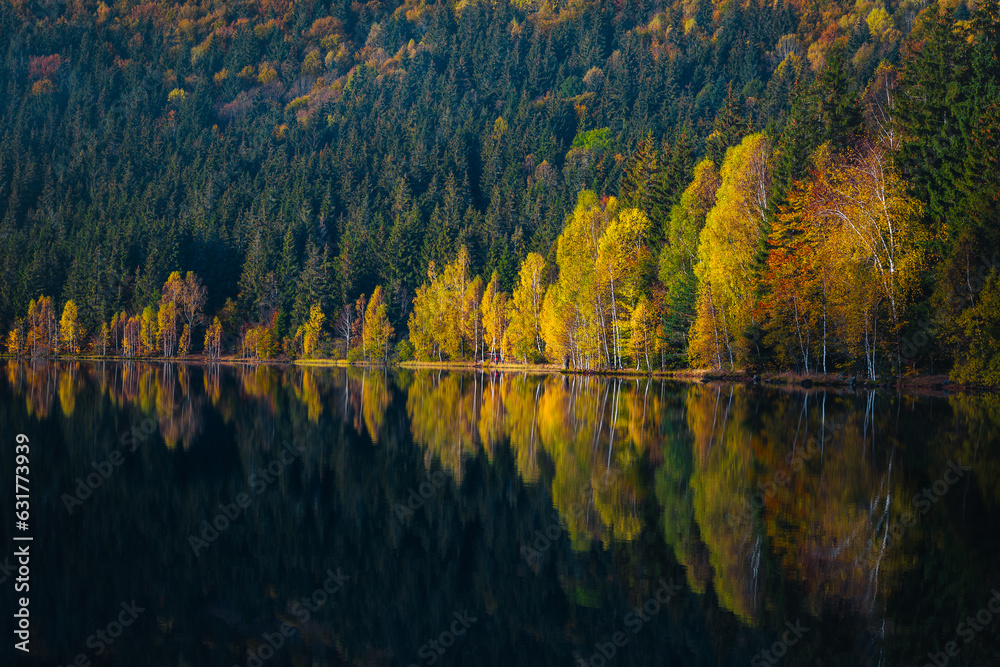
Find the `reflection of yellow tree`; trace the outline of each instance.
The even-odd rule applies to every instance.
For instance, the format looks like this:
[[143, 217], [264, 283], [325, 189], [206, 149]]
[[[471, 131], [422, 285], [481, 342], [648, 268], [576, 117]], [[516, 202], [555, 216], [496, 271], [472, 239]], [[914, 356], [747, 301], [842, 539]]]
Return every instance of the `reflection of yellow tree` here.
[[221, 374], [218, 364], [210, 364], [204, 369], [203, 378], [204, 390], [210, 401], [213, 406], [217, 406], [221, 396]]
[[652, 445], [659, 440], [657, 417], [661, 410], [659, 394], [651, 389], [652, 382], [649, 378], [641, 380], [634, 380], [634, 384], [623, 399], [627, 409], [623, 414], [625, 427], [629, 437], [639, 452], [659, 453]]
[[462, 473], [462, 459], [464, 455], [475, 451], [477, 423], [476, 394], [473, 390], [476, 381], [463, 375], [436, 375], [428, 373], [415, 376], [407, 397], [407, 409], [415, 442], [427, 447], [426, 457], [428, 466], [432, 456], [437, 456], [443, 466], [460, 480]]
[[[819, 614], [822, 607], [840, 600], [853, 606], [855, 612], [869, 612], [877, 597], [884, 597], [898, 579], [895, 575], [915, 562], [887, 531], [899, 524], [902, 512], [908, 508], [911, 495], [902, 488], [902, 476], [893, 470], [891, 435], [878, 445], [878, 451], [889, 451], [889, 461], [872, 461], [872, 437], [891, 430], [876, 421], [878, 412], [852, 414], [846, 423], [836, 428], [828, 442], [809, 441], [806, 434], [815, 433], [824, 426], [814, 414], [811, 427], [807, 394], [799, 404], [784, 400], [762, 422], [755, 450], [766, 480], [777, 479], [779, 475], [787, 475], [787, 484], [775, 486], [775, 493], [766, 498], [763, 523], [773, 550], [787, 578], [801, 582], [812, 613]], [[813, 409], [812, 413], [825, 414], [825, 410]], [[812, 475], [806, 467], [822, 472]]]
[[745, 496], [751, 483], [750, 434], [742, 425], [747, 413], [746, 400], [742, 390], [693, 386], [689, 389], [687, 401], [688, 424], [695, 441], [695, 460], [691, 480], [694, 516], [699, 526], [701, 537], [708, 550], [713, 573], [713, 584], [720, 603], [746, 622], [753, 622], [759, 609], [760, 565], [763, 548], [762, 537], [754, 530], [751, 517], [735, 511], [733, 500]]
[[29, 415], [42, 419], [47, 418], [51, 410], [56, 392], [57, 383], [53, 365], [49, 363], [40, 363], [34, 362], [25, 366], [24, 380], [27, 406]]
[[12, 389], [17, 390], [20, 386], [24, 365], [19, 361], [11, 359], [7, 361], [5, 367], [8, 384]]
[[[202, 431], [201, 402], [205, 399], [192, 389], [192, 370], [189, 366], [170, 364], [152, 364], [131, 362], [94, 366], [71, 362], [28, 364], [15, 362], [7, 365], [8, 380], [15, 389], [26, 396], [29, 414], [44, 418], [49, 415], [54, 399], [58, 396], [62, 414], [68, 417], [74, 413], [77, 399], [89, 382], [119, 410], [132, 406], [143, 414], [156, 417], [156, 423], [167, 447], [172, 448], [180, 444], [187, 448]], [[216, 369], [214, 383], [218, 392], [218, 369]], [[205, 386], [210, 386], [211, 382], [206, 375]]]
[[174, 365], [164, 363], [160, 370], [152, 377], [155, 399], [155, 409], [161, 434], [168, 449], [174, 449], [182, 437], [177, 419], [179, 408], [178, 403], [183, 400], [174, 377]]
[[598, 443], [597, 411], [600, 407], [598, 392], [591, 383], [579, 378], [574, 378], [568, 384], [560, 380], [547, 383], [539, 424], [546, 452], [552, 460], [555, 472], [552, 482], [552, 501], [565, 523], [575, 548], [587, 548], [591, 539], [599, 535], [598, 516], [594, 510], [591, 468], [595, 458], [594, 451]]
[[[908, 564], [886, 536], [886, 528], [899, 520], [899, 499], [910, 497], [900, 491], [899, 475], [893, 476], [890, 462], [880, 469], [865, 454], [865, 432], [881, 430], [872, 427], [873, 415], [858, 415], [827, 442], [810, 448], [808, 439], [821, 425], [815, 414], [826, 414], [814, 404], [811, 416], [806, 396], [801, 401], [777, 401], [751, 433], [744, 423], [749, 415], [745, 390], [732, 388], [690, 387], [687, 398], [687, 422], [693, 442], [690, 487], [693, 497], [689, 511], [683, 476], [667, 469], [658, 472], [658, 496], [672, 505], [664, 507], [665, 537], [672, 544], [696, 591], [709, 575], [721, 604], [746, 622], [754, 623], [763, 606], [762, 561], [773, 553], [786, 577], [802, 585], [811, 611], [817, 615], [823, 606], [846, 600], [858, 611], [869, 611], [876, 596], [886, 594], [897, 573]], [[759, 525], [749, 503], [764, 499]], [[666, 467], [683, 457], [683, 452], [666, 451]], [[701, 559], [701, 542], [707, 550], [711, 567], [707, 572]]]
[[632, 398], [621, 396], [633, 387], [615, 383], [597, 383], [577, 376], [571, 380], [551, 378], [545, 382], [545, 390], [539, 402], [538, 423], [542, 445], [556, 468], [552, 483], [553, 502], [567, 524], [574, 546], [587, 547], [590, 539], [600, 537], [606, 545], [612, 540], [631, 540], [637, 535], [641, 526], [638, 516], [639, 500], [637, 474], [641, 451], [629, 428]]
[[306, 406], [309, 421], [316, 423], [322, 414], [323, 407], [318, 387], [314, 369], [308, 368], [303, 368], [301, 372], [301, 383], [292, 383], [293, 391], [297, 399]]
[[83, 383], [78, 380], [77, 376], [79, 368], [79, 364], [74, 362], [62, 368], [59, 374], [59, 397], [61, 409], [64, 416], [71, 416], [75, 408], [76, 395], [82, 389]]
[[518, 375], [504, 378], [501, 387], [501, 394], [504, 406], [505, 425], [511, 447], [514, 452], [518, 471], [523, 479], [530, 484], [538, 481], [540, 471], [538, 455], [542, 451], [538, 427], [539, 403], [549, 397], [543, 396], [543, 385], [541, 378], [534, 376]]
[[149, 364], [133, 364], [130, 374], [134, 380], [134, 385], [130, 382], [128, 386], [134, 386], [137, 399], [139, 407], [143, 413], [150, 414], [156, 409], [159, 393], [155, 384], [153, 381], [154, 375]]
[[391, 400], [391, 396], [387, 384], [387, 379], [384, 371], [377, 371], [371, 372], [364, 368], [361, 385], [362, 389], [362, 413], [366, 429], [373, 443], [377, 443], [379, 432], [384, 421], [385, 414]]
[[155, 408], [160, 432], [166, 446], [172, 450], [179, 444], [184, 448], [189, 447], [201, 431], [202, 422], [199, 408], [196, 404], [191, 390], [190, 371], [186, 365], [163, 364], [157, 372], [150, 372], [148, 376], [151, 380], [155, 399]]
[[693, 497], [694, 493], [690, 483], [691, 469], [691, 449], [689, 433], [681, 428], [666, 434], [661, 443], [662, 464], [656, 474], [656, 496], [662, 508], [662, 522], [665, 540], [673, 549], [678, 562], [685, 568], [686, 576], [690, 588], [697, 593], [703, 594], [712, 574], [708, 550], [700, 538], [700, 534], [694, 515]]
[[481, 395], [478, 431], [480, 442], [492, 460], [498, 445], [504, 438], [505, 413], [501, 390], [506, 377], [502, 375], [498, 377], [491, 376], [485, 377]]
[[[890, 592], [899, 572], [913, 564], [886, 531], [898, 523], [911, 495], [901, 490], [901, 475], [893, 474], [891, 441], [880, 443], [879, 451], [890, 451], [886, 461], [873, 462], [871, 451], [873, 434], [889, 430], [876, 423], [874, 409], [853, 413], [845, 426], [827, 427], [825, 436], [819, 436], [826, 410], [804, 394], [800, 400], [778, 400], [761, 413], [752, 433], [745, 424], [749, 414], [747, 395], [744, 389], [694, 386], [687, 391], [687, 423], [693, 443], [691, 464], [686, 463], [683, 446], [664, 445], [665, 467], [658, 472], [657, 493], [664, 506], [665, 537], [673, 546], [695, 590], [701, 590], [710, 576], [721, 605], [752, 624], [765, 604], [761, 574], [767, 567], [762, 561], [773, 555], [785, 576], [803, 587], [811, 613], [819, 614], [824, 606], [850, 604], [856, 612], [872, 612], [874, 601]], [[690, 464], [690, 506], [684, 479]], [[750, 508], [753, 500], [764, 502], [759, 514]], [[707, 551], [711, 569], [704, 566], [702, 544]]]
[[434, 455], [460, 479], [462, 457], [483, 445], [491, 455], [498, 441], [508, 438], [518, 472], [524, 481], [531, 484], [541, 480], [543, 456], [552, 462], [554, 469], [551, 490], [554, 505], [567, 526], [574, 544], [583, 550], [597, 537], [604, 541], [633, 539], [641, 528], [638, 509], [641, 501], [639, 470], [648, 442], [652, 442], [659, 399], [649, 395], [647, 383], [609, 383], [581, 377], [506, 375], [491, 379], [478, 375], [437, 375], [425, 373], [415, 375], [408, 389], [407, 408], [415, 441], [427, 448], [427, 464]]
[[243, 395], [266, 403], [273, 413], [275, 405], [275, 395], [277, 388], [276, 384], [277, 380], [275, 369], [269, 366], [261, 365], [247, 365], [239, 367], [239, 376]]
[[[595, 490], [595, 505], [604, 525], [610, 529], [610, 537], [623, 540], [630, 540], [638, 536], [641, 526], [638, 516], [638, 507], [642, 497], [640, 471], [640, 464], [654, 433], [652, 418], [658, 407], [658, 399], [648, 393], [649, 381], [618, 382], [610, 409], [611, 421], [608, 428], [607, 459], [596, 461], [593, 470], [592, 484]], [[598, 447], [602, 457], [605, 451], [604, 447]]]

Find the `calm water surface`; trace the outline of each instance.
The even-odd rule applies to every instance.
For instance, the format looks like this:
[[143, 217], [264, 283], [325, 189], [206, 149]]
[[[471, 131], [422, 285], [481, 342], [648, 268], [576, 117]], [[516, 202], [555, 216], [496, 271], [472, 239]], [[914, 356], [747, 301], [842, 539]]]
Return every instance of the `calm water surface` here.
[[149, 364], [5, 363], [0, 376], [2, 550], [13, 552], [14, 434], [31, 438], [31, 660], [13, 650], [14, 577], [0, 568], [4, 664], [237, 665], [927, 665], [1000, 665], [1000, 617], [987, 609], [994, 589], [1000, 590], [1000, 399], [996, 396], [910, 396], [884, 392], [791, 391], [730, 385], [523, 375]]

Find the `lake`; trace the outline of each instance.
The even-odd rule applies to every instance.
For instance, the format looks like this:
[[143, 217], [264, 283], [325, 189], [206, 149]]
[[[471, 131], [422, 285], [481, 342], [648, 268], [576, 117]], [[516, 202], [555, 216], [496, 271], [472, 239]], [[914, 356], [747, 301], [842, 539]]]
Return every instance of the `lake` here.
[[955, 665], [1000, 665], [1000, 399], [995, 395], [901, 395], [891, 391], [801, 389], [532, 374], [260, 366], [5, 361], [0, 386], [2, 508], [13, 505], [16, 433], [30, 439], [30, 659], [13, 649], [15, 533], [11, 510], [0, 520], [4, 664], [265, 665]]

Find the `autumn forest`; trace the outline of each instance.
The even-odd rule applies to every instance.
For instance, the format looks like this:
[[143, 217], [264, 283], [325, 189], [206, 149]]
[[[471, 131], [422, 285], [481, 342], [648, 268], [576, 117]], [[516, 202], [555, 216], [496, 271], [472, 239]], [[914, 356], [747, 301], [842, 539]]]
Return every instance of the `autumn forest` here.
[[492, 1], [190, 0], [183, 2], [16, 0], [0, 4], [4, 101], [0, 108], [0, 324], [8, 355], [326, 359], [378, 364], [412, 361], [553, 365], [581, 371], [657, 371], [684, 368], [850, 374], [868, 379], [941, 372], [964, 384], [1000, 386], [1000, 3], [985, 1], [618, 0]]

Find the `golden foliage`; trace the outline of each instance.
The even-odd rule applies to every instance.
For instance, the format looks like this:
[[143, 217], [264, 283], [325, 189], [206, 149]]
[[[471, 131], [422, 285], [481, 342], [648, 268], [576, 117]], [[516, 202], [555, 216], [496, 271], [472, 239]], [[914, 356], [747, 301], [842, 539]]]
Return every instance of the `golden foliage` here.
[[767, 224], [766, 216], [771, 184], [771, 145], [763, 133], [747, 136], [739, 145], [728, 148], [721, 172], [721, 184], [716, 193], [716, 202], [707, 215], [705, 225], [701, 232], [695, 272], [699, 280], [696, 320], [691, 329], [689, 355], [693, 365], [720, 368], [727, 363], [731, 369], [744, 365], [748, 361], [749, 342], [744, 334], [754, 325], [755, 287], [759, 277], [759, 258], [762, 252]]

